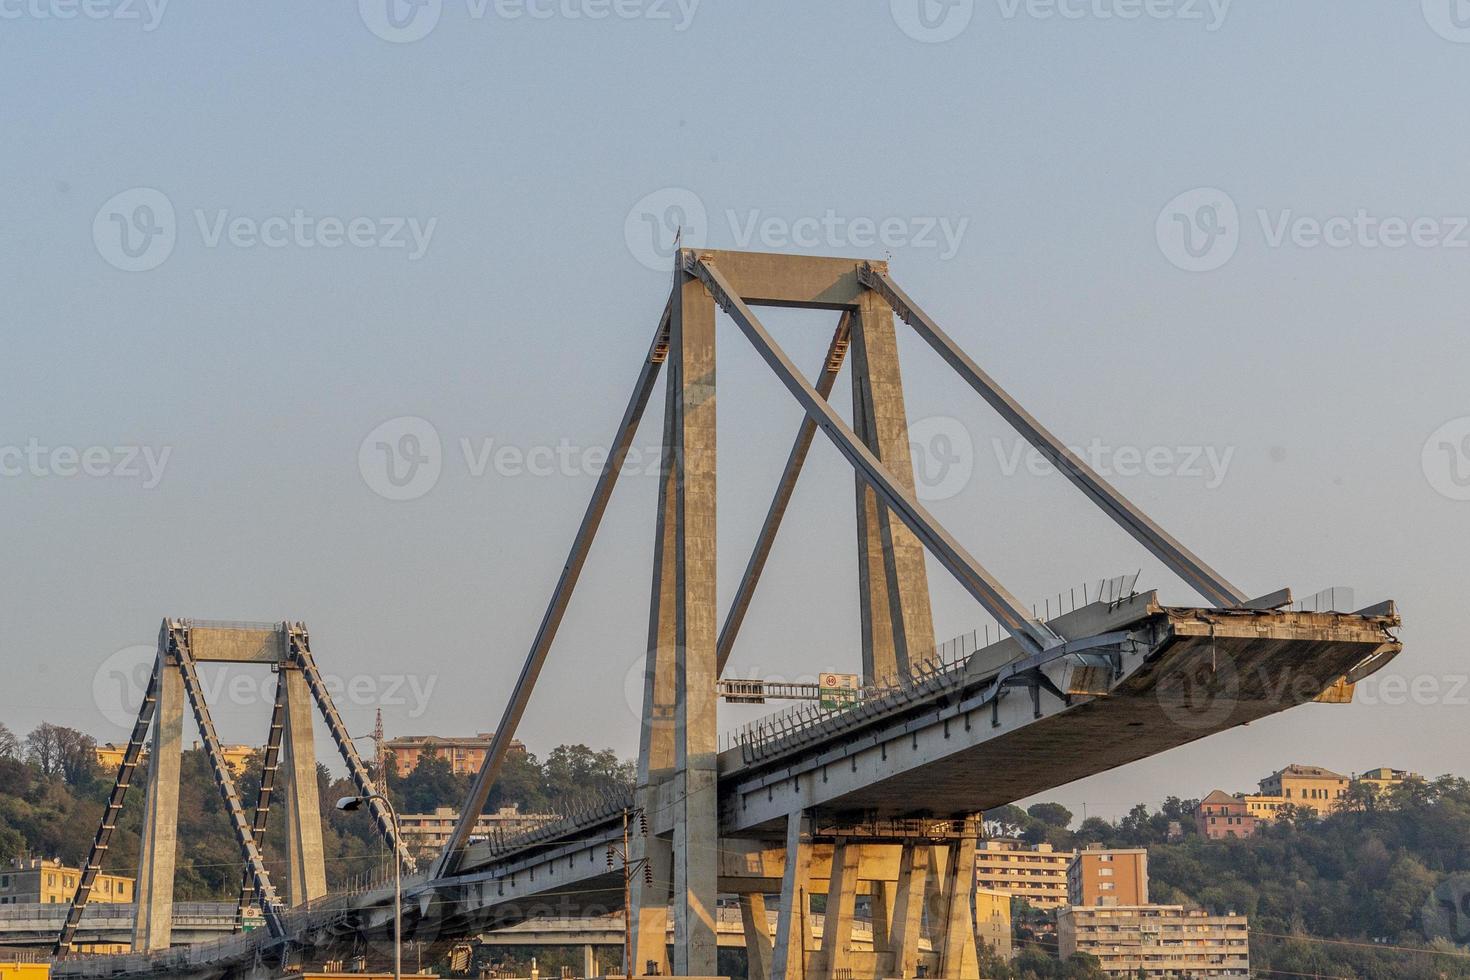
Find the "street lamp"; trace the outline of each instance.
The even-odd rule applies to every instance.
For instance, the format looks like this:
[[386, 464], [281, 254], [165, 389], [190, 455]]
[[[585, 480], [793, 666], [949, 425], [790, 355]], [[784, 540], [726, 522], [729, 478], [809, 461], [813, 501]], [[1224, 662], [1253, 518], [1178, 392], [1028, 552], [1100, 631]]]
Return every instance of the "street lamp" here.
[[402, 948], [401, 935], [402, 913], [401, 864], [396, 845], [401, 838], [397, 813], [389, 799], [382, 794], [373, 793], [359, 796], [345, 796], [338, 799], [335, 805], [337, 810], [344, 812], [352, 812], [358, 810], [364, 804], [372, 800], [379, 800], [387, 809], [392, 823], [394, 843], [393, 851], [395, 916], [394, 921], [394, 980], [401, 980], [402, 973], [401, 954]]

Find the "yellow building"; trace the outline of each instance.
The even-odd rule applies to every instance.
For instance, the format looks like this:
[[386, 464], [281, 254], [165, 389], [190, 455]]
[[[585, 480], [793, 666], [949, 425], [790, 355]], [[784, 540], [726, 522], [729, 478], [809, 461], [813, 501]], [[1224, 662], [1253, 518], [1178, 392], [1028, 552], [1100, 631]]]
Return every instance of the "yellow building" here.
[[1274, 821], [1286, 802], [1283, 798], [1275, 796], [1267, 796], [1256, 794], [1243, 796], [1248, 813], [1261, 821]]
[[[236, 777], [243, 774], [249, 758], [258, 749], [254, 746], [241, 744], [221, 745], [222, 752], [226, 763]], [[95, 750], [98, 767], [104, 774], [116, 771], [121, 764], [126, 747], [109, 743], [96, 746]], [[147, 758], [146, 746], [140, 754], [140, 762]], [[201, 748], [200, 743], [196, 741], [192, 747], [196, 750]]]
[[1144, 906], [1149, 904], [1147, 851], [1143, 849], [1104, 849], [1099, 845], [1091, 845], [1078, 853], [1069, 866], [1067, 876], [1067, 896], [1069, 905], [1092, 907], [1115, 906]]
[[[8, 866], [0, 869], [0, 905], [43, 903], [41, 904], [69, 904], [73, 899], [80, 874], [80, 870], [61, 865], [59, 861], [40, 859], [16, 859]], [[113, 903], [128, 903], [134, 901], [134, 879], [130, 877], [98, 873], [90, 894], [90, 902]]]
[[0, 959], [0, 980], [49, 980], [50, 974], [50, 964], [41, 962], [27, 962], [14, 960]]
[[977, 938], [988, 946], [996, 955], [1008, 959], [1013, 956], [1011, 901], [1011, 896], [1003, 892], [978, 887], [974, 894], [974, 914]]
[[[396, 772], [401, 778], [410, 775], [423, 757], [437, 758], [448, 762], [453, 773], [459, 775], [478, 773], [493, 741], [493, 733], [482, 733], [474, 737], [408, 736], [388, 740], [383, 747], [392, 757]], [[525, 753], [525, 746], [519, 740], [512, 740], [509, 751], [513, 753]]]
[[1050, 844], [1026, 845], [1016, 841], [984, 840], [977, 846], [976, 883], [977, 887], [1024, 899], [1037, 909], [1054, 909], [1066, 904], [1068, 868], [1077, 852], [1071, 851], [1054, 851]]
[[1128, 907], [1067, 907], [1057, 913], [1057, 931], [1060, 956], [1065, 959], [1080, 951], [1097, 958], [1102, 969], [1111, 976], [1133, 978], [1209, 978], [1250, 976], [1248, 924], [1244, 915], [1212, 916], [1201, 910], [1187, 910], [1180, 906], [1147, 905]]
[[1356, 778], [1357, 782], [1369, 785], [1375, 788], [1380, 796], [1385, 795], [1397, 786], [1410, 781], [1422, 781], [1423, 776], [1414, 772], [1383, 767], [1379, 767], [1363, 773]]
[[1345, 795], [1351, 780], [1347, 777], [1321, 767], [1292, 764], [1260, 781], [1260, 797], [1277, 798], [1278, 804], [1309, 808], [1324, 816], [1332, 813], [1337, 804]]

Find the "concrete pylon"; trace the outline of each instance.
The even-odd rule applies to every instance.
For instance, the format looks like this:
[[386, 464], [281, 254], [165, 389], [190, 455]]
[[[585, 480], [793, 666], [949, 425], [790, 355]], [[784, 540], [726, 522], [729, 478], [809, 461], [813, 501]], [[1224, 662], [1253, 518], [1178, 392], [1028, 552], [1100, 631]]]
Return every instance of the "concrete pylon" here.
[[[666, 387], [662, 469], [658, 497], [651, 597], [638, 768], [637, 804], [647, 816], [658, 810], [658, 787], [670, 777], [675, 765], [674, 730], [676, 709], [677, 579], [675, 558], [677, 550], [673, 512], [678, 474], [673, 453], [678, 416], [675, 384]], [[632, 962], [626, 966], [630, 975], [669, 974], [667, 937], [672, 878], [672, 839], [649, 835], [637, 834], [631, 842], [632, 861], [647, 861], [648, 873], [634, 876], [631, 899]]]
[[[909, 529], [881, 503], [871, 485], [856, 476], [860, 603], [862, 622], [864, 682], [873, 683], [907, 668], [911, 661], [928, 656], [934, 648], [934, 631], [923, 546]], [[873, 291], [864, 291], [852, 323], [853, 431], [896, 477], [906, 491], [914, 492], [914, 477], [893, 313], [887, 301]]]
[[773, 946], [764, 894], [750, 893], [739, 896], [744, 935], [746, 943], [748, 966], [747, 980], [770, 980], [773, 954]]
[[311, 694], [301, 670], [281, 665], [280, 681], [285, 684], [285, 724], [283, 734], [284, 766], [288, 774], [286, 790], [287, 832], [287, 903], [294, 907], [321, 897], [327, 893], [322, 835], [322, 823], [312, 720], [313, 704]]
[[847, 976], [851, 969], [851, 938], [860, 870], [861, 845], [840, 837], [834, 846], [823, 933], [821, 967], [817, 980], [836, 980], [840, 976]]
[[919, 948], [923, 925], [924, 902], [932, 848], [927, 845], [905, 844], [902, 849], [892, 911], [892, 923], [889, 944], [894, 956], [892, 977], [905, 979], [917, 976]]
[[132, 950], [139, 952], [166, 949], [170, 946], [175, 873], [184, 703], [185, 699], [183, 679], [176, 666], [168, 662], [168, 655], [160, 649], [158, 695], [149, 763], [145, 810], [141, 831], [138, 878], [135, 887], [136, 914]]
[[943, 918], [941, 922], [940, 975], [955, 980], [980, 980], [974, 921], [975, 864], [977, 827], [975, 820], [966, 820], [964, 835], [949, 846], [944, 877]]
[[681, 271], [671, 313], [670, 382], [679, 386], [674, 448], [676, 545], [676, 689], [674, 801], [674, 974], [686, 976], [715, 976], [717, 969], [716, 911], [718, 890], [717, 757], [716, 486], [716, 389], [715, 302], [701, 281]]
[[785, 857], [777, 932], [772, 961], [771, 980], [803, 980], [805, 973], [805, 957], [810, 935], [807, 911], [807, 889], [812, 858], [812, 847], [804, 812], [796, 811], [787, 817]]

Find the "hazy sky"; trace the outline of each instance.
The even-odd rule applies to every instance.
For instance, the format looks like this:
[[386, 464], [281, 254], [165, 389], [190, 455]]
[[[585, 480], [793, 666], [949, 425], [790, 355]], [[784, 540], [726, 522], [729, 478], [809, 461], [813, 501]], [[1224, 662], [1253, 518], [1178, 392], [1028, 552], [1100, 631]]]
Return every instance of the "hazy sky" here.
[[[164, 616], [306, 621], [349, 726], [366, 733], [381, 702], [389, 734], [491, 730], [537, 625], [668, 290], [671, 227], [712, 246], [890, 258], [895, 275], [977, 360], [1158, 520], [1251, 594], [1351, 585], [1361, 603], [1398, 598], [1406, 650], [1390, 671], [1408, 690], [1378, 684], [1351, 707], [1307, 707], [1048, 795], [1114, 817], [1134, 801], [1241, 788], [1288, 762], [1462, 772], [1470, 701], [1463, 627], [1470, 520], [1470, 193], [1466, 184], [1470, 11], [1455, 2], [1116, 0], [907, 0], [861, 4], [748, 0], [377, 0], [229, 5], [93, 0], [0, 0], [0, 351], [0, 719], [22, 734], [43, 718], [124, 739], [137, 694], [119, 683]], [[1179, 603], [1195, 598], [1055, 475], [1035, 475], [1000, 422], [933, 354], [904, 337], [905, 378], [935, 512], [1014, 592], [1030, 601], [1126, 570]], [[522, 733], [536, 752], [568, 740], [636, 749], [637, 672], [645, 641], [655, 482], [647, 464], [621, 485]], [[833, 448], [817, 445], [736, 653], [732, 673], [791, 677], [859, 665], [852, 477]], [[720, 354], [720, 593], [732, 593], [800, 413], [725, 320]], [[225, 740], [263, 740], [269, 675], [207, 671]], [[767, 322], [800, 365], [816, 370], [834, 318], [772, 313]], [[954, 636], [985, 618], [938, 566], [931, 567], [939, 633]], [[637, 444], [658, 444], [659, 397]]]

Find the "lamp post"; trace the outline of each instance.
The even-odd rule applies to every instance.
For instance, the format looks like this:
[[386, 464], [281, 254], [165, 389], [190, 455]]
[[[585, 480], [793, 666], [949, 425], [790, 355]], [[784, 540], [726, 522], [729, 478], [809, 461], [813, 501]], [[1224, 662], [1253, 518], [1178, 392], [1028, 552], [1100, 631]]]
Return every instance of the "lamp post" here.
[[378, 800], [387, 808], [393, 828], [394, 845], [393, 850], [395, 915], [394, 916], [394, 980], [401, 980], [402, 972], [401, 954], [402, 948], [401, 933], [402, 913], [401, 866], [396, 844], [401, 838], [398, 816], [390, 800], [382, 794], [373, 793], [359, 796], [344, 796], [337, 800], [336, 807], [341, 812], [351, 812], [357, 810], [364, 804], [372, 800]]

